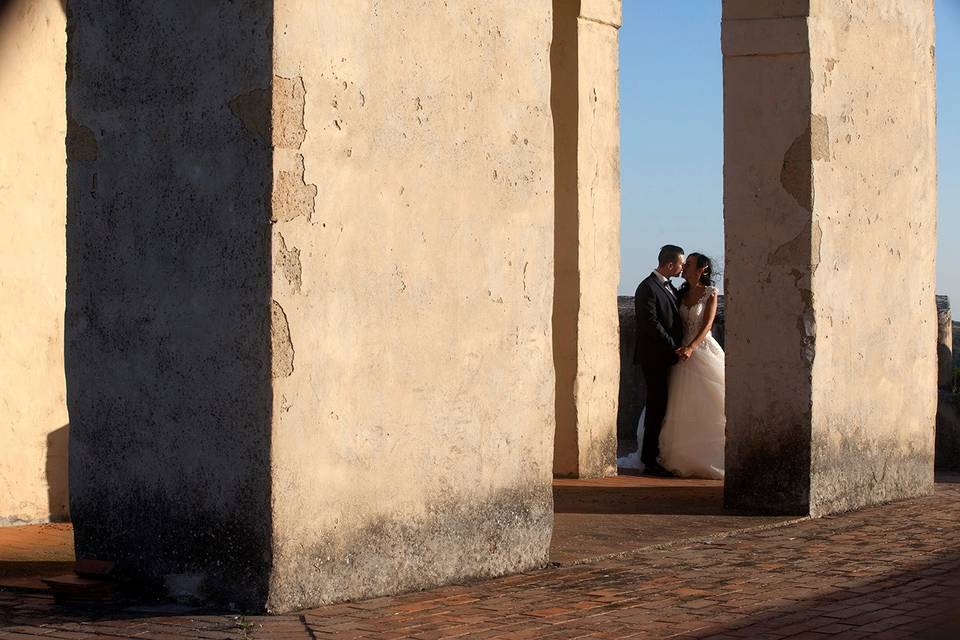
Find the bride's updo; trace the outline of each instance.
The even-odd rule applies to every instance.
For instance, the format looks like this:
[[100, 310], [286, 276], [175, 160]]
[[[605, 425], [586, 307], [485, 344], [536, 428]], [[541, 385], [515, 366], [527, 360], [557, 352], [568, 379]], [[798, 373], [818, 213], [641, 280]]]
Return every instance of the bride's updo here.
[[[687, 262], [694, 261], [697, 269], [705, 268], [699, 280], [699, 284], [708, 287], [712, 286], [714, 282], [714, 276], [713, 261], [707, 256], [700, 253], [694, 252], [687, 255]], [[680, 300], [683, 300], [686, 293], [691, 286], [685, 279], [680, 289]]]

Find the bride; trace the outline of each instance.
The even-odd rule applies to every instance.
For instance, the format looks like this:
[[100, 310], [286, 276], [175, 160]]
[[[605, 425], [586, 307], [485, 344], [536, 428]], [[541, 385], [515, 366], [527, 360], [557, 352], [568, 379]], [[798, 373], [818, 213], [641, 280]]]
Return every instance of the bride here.
[[660, 465], [678, 476], [720, 479], [724, 476], [725, 411], [724, 407], [725, 365], [724, 352], [711, 333], [718, 305], [717, 290], [712, 284], [713, 271], [711, 259], [699, 253], [691, 253], [686, 260], [682, 274], [685, 281], [680, 290], [679, 301], [679, 312], [684, 332], [682, 346], [678, 351], [680, 361], [672, 367], [669, 384], [669, 397], [660, 437]]

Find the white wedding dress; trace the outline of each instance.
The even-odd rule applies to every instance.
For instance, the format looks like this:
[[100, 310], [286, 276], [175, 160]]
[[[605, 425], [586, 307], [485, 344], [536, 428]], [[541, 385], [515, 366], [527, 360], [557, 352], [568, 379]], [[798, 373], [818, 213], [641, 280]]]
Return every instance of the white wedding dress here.
[[[710, 332], [688, 359], [678, 363], [671, 368], [668, 403], [660, 437], [660, 464], [677, 476], [720, 479], [724, 477], [725, 413], [724, 403], [725, 389], [725, 359], [723, 351]], [[703, 297], [690, 308], [680, 303], [679, 310], [684, 329], [683, 345], [689, 344], [702, 328], [706, 306], [711, 297], [717, 294], [716, 288], [708, 287]]]

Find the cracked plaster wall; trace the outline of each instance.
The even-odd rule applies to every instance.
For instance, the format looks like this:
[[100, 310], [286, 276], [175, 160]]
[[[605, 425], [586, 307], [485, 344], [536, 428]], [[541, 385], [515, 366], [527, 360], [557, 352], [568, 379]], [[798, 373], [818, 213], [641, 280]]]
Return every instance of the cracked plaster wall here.
[[894, 0], [861, 4], [827, 0], [792, 0], [766, 5], [730, 0], [724, 5], [726, 295], [727, 299], [727, 503], [732, 506], [820, 515], [930, 491], [932, 487], [933, 424], [936, 398], [936, 331], [933, 288], [935, 241], [935, 133], [932, 1]]
[[551, 492], [554, 385], [550, 328], [553, 262], [553, 141], [549, 102], [550, 0], [524, 2], [318, 3], [302, 0], [277, 0], [275, 15], [273, 277], [274, 309], [282, 309], [295, 357], [287, 375], [273, 377], [273, 566], [269, 607], [276, 611], [522, 570], [545, 563], [552, 524]]
[[876, 0], [867, 4], [814, 0], [810, 28], [813, 113], [820, 114], [824, 154], [814, 158], [814, 221], [823, 232], [813, 264], [814, 311], [817, 329], [816, 357], [813, 364], [813, 428], [811, 512], [815, 514], [847, 510], [878, 502], [928, 493], [933, 489], [934, 428], [937, 397], [937, 316], [934, 287], [936, 234], [935, 73], [933, 0]]
[[66, 261], [64, 235], [66, 189], [64, 143], [66, 128], [64, 105], [65, 16], [58, 0], [16, 0], [0, 5], [0, 228], [0, 290], [4, 294], [0, 310], [0, 525], [59, 520], [67, 518], [66, 447], [67, 417], [63, 368], [63, 316]]

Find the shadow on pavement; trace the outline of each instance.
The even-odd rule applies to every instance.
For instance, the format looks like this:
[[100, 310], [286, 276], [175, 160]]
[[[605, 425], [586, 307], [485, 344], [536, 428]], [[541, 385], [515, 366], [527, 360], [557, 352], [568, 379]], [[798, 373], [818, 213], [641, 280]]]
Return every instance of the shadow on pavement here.
[[814, 637], [899, 638], [921, 640], [954, 640], [960, 637], [960, 554], [952, 553], [943, 555], [909, 570], [890, 574], [854, 585], [848, 585], [831, 592], [763, 611], [759, 614], [697, 629], [695, 635], [699, 638], [726, 637], [734, 636], [747, 638], [760, 637]]

